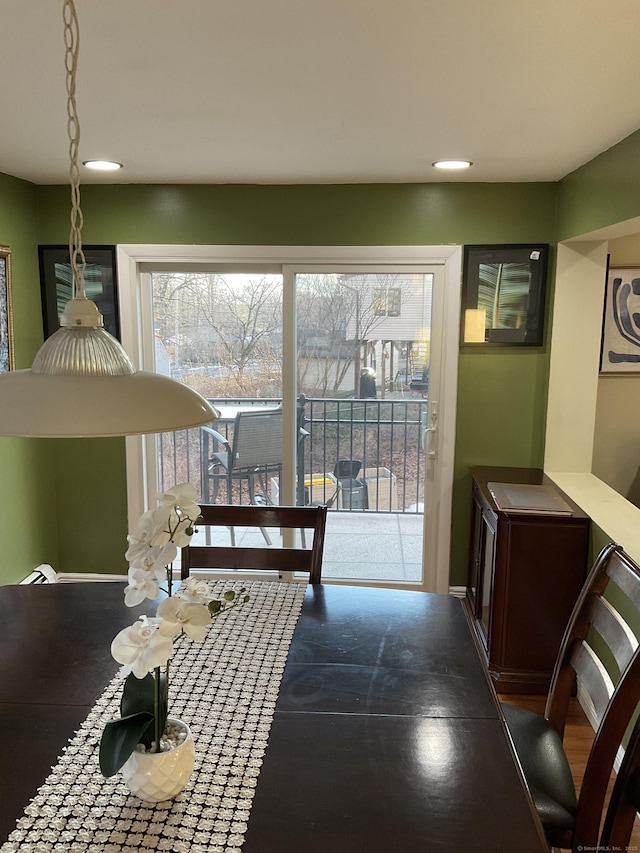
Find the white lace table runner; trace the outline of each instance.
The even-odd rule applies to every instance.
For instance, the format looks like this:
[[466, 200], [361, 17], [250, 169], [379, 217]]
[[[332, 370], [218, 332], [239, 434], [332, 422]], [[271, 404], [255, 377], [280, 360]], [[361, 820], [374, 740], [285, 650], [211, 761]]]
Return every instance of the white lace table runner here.
[[[51, 853], [136, 853], [166, 851], [178, 853], [240, 853], [291, 639], [301, 610], [305, 587], [302, 583], [246, 583], [251, 601], [214, 621], [204, 643], [182, 642], [171, 661], [170, 713], [187, 721], [192, 730], [196, 748], [195, 771], [186, 789], [175, 800], [157, 804], [145, 804], [129, 793], [119, 774], [109, 779], [102, 777], [98, 764], [98, 746], [105, 720], [117, 716], [123, 683], [119, 677], [111, 681], [43, 784], [0, 851], [4, 853]], [[225, 589], [242, 587], [240, 583], [217, 583], [211, 587], [219, 597]]]

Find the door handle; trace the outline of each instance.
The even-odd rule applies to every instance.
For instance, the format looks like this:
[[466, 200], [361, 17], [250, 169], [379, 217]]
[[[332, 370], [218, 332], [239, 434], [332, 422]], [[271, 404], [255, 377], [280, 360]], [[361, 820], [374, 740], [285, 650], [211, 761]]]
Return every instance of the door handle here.
[[436, 457], [435, 442], [437, 426], [430, 426], [425, 429], [423, 433], [423, 448], [427, 457], [432, 459]]

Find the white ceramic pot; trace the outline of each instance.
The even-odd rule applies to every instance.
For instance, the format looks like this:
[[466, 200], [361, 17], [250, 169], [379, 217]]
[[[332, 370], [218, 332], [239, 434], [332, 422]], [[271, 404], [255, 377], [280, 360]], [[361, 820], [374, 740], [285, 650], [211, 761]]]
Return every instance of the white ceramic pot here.
[[134, 752], [125, 763], [121, 769], [124, 780], [130, 791], [142, 800], [150, 802], [159, 802], [174, 798], [187, 784], [193, 772], [195, 759], [195, 745], [189, 726], [181, 720], [168, 718], [167, 722], [184, 729], [187, 735], [175, 749], [160, 753]]

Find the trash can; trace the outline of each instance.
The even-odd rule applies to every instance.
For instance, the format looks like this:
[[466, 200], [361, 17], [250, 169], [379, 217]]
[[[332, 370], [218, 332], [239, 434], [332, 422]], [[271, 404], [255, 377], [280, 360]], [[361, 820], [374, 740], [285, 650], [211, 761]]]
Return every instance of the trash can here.
[[367, 508], [367, 494], [365, 482], [356, 478], [362, 466], [361, 462], [357, 460], [339, 460], [336, 465], [334, 471], [334, 475], [340, 484], [341, 500], [341, 505], [343, 509], [363, 510]]
[[377, 394], [376, 385], [376, 376], [375, 371], [371, 368], [365, 368], [361, 370], [360, 377], [360, 399], [372, 398], [376, 398]]

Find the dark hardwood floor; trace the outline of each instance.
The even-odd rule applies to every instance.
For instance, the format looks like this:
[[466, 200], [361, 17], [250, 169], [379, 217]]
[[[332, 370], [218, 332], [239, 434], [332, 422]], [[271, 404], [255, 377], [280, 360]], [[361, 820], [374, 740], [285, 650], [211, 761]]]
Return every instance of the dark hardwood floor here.
[[[593, 730], [577, 699], [572, 699], [564, 739], [564, 745], [571, 767], [577, 791], [579, 791], [594, 734]], [[546, 700], [546, 696], [516, 695], [499, 694], [500, 702], [514, 704], [539, 713], [543, 713]], [[640, 819], [636, 819], [634, 830], [627, 851], [640, 851]]]

